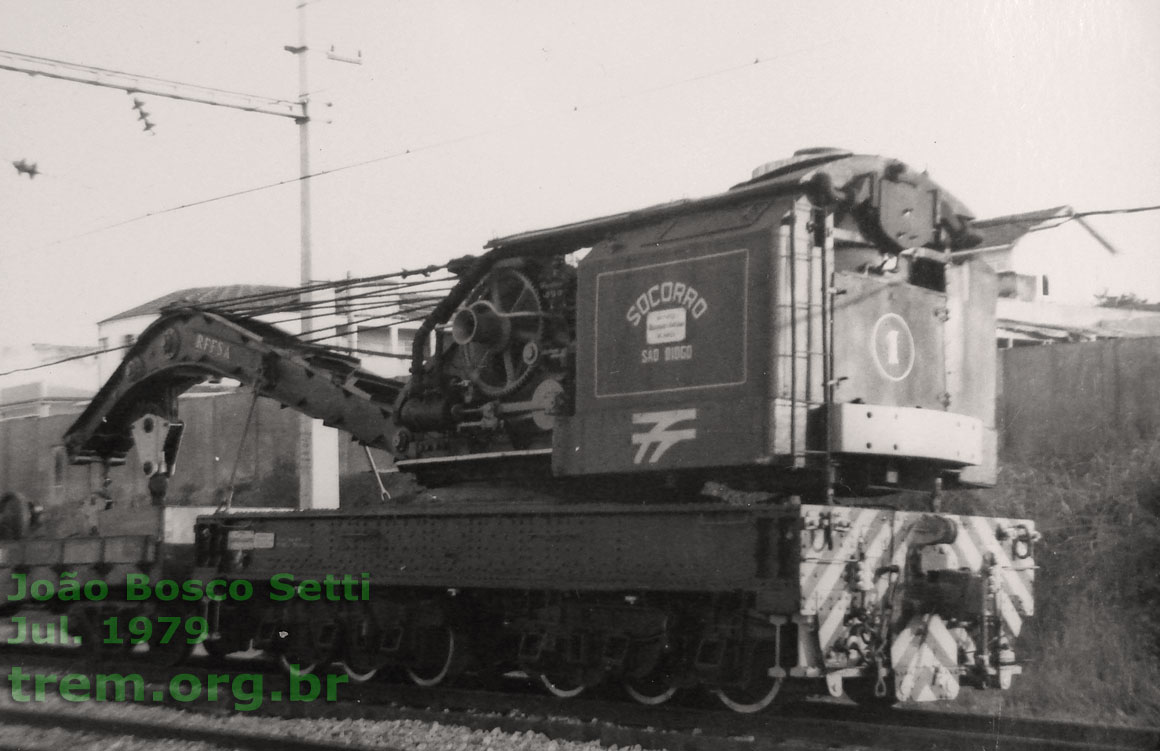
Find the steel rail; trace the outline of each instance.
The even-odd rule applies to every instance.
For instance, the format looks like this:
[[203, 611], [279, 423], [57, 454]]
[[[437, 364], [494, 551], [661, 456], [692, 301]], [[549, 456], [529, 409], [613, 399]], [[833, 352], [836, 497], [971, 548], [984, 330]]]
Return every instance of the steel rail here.
[[[562, 702], [531, 689], [420, 688], [407, 684], [373, 683], [343, 686], [343, 699], [331, 702], [291, 703], [266, 702], [248, 714], [283, 718], [386, 721], [403, 719], [459, 725], [477, 730], [499, 729], [508, 733], [539, 732], [553, 739], [677, 750], [763, 751], [783, 748], [795, 742], [822, 742], [830, 748], [916, 748], [951, 751], [976, 751], [981, 748], [1066, 749], [1097, 751], [1127, 751], [1131, 749], [1160, 749], [1160, 729], [909, 709], [875, 709], [825, 702], [799, 701], [752, 715], [740, 715], [723, 710], [684, 705], [648, 707], [606, 698], [578, 698]], [[252, 661], [236, 661], [234, 665], [197, 661], [180, 669], [191, 674], [249, 672], [261, 669]], [[140, 654], [117, 664], [139, 671], [148, 682], [163, 681], [174, 669], [151, 665]], [[187, 711], [220, 712], [224, 704], [200, 700], [187, 703], [153, 705], [178, 707]], [[300, 748], [337, 748], [332, 746], [307, 745]], [[0, 711], [0, 723], [8, 720]]]

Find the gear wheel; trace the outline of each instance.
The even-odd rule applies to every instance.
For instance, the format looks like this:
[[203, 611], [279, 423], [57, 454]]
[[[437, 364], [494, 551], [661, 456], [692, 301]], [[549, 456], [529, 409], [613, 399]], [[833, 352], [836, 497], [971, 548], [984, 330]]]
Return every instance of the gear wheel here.
[[532, 280], [522, 272], [509, 268], [500, 268], [489, 274], [471, 293], [454, 317], [452, 327], [454, 338], [460, 349], [468, 377], [481, 394], [494, 399], [510, 395], [528, 384], [538, 367], [540, 346], [545, 329], [545, 318], [541, 298]]

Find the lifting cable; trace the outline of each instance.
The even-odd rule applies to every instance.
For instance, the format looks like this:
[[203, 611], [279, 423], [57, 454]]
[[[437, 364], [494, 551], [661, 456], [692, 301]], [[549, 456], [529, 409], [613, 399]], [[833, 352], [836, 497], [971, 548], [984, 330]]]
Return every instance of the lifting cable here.
[[363, 447], [380, 492], [380, 499], [383, 501], [389, 501], [392, 497], [390, 493], [386, 488], [372, 454], [370, 446], [363, 444]]
[[227, 494], [215, 512], [227, 511], [231, 508], [235, 490], [235, 483], [241, 458], [255, 411], [256, 405], [260, 394], [261, 376], [254, 384], [254, 391], [240, 441], [236, 452], [233, 466], [230, 477]]

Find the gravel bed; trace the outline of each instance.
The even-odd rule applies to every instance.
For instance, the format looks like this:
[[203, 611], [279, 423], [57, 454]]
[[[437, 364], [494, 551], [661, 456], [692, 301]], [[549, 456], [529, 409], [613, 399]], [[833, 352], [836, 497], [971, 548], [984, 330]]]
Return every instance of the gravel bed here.
[[[208, 715], [203, 713], [129, 703], [101, 702], [73, 703], [51, 696], [40, 702], [26, 704], [15, 702], [7, 694], [0, 699], [0, 707], [32, 711], [69, 712], [112, 720], [121, 719], [173, 727], [185, 727], [267, 735], [280, 735], [330, 744], [360, 746], [401, 751], [565, 751], [642, 751], [640, 746], [606, 747], [597, 742], [578, 742], [552, 739], [536, 732], [508, 733], [495, 729], [488, 731], [476, 730], [452, 724], [411, 720], [376, 721], [360, 719], [337, 720], [325, 719], [282, 719], [241, 713]], [[39, 748], [67, 748], [73, 751], [92, 749], [116, 749], [123, 751], [157, 748], [176, 751], [209, 751], [220, 747], [180, 741], [165, 744], [128, 737], [93, 736], [91, 741], [84, 739], [85, 734], [0, 724], [0, 740], [9, 743], [18, 742]], [[53, 739], [51, 733], [60, 733], [61, 737]]]
[[72, 751], [135, 751], [139, 749], [159, 749], [163, 751], [222, 751], [223, 746], [177, 740], [167, 741], [148, 740], [144, 741], [125, 735], [121, 736], [59, 730], [16, 724], [0, 724], [0, 744], [31, 750], [68, 749]]

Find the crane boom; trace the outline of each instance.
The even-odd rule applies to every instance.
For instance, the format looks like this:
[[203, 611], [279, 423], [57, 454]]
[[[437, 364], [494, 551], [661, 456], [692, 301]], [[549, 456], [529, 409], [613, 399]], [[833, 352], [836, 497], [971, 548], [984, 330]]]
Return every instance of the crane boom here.
[[99, 462], [116, 464], [123, 462], [133, 444], [132, 422], [146, 412], [177, 419], [177, 396], [209, 377], [229, 377], [254, 388], [258, 393], [351, 434], [355, 440], [374, 448], [387, 448], [394, 431], [394, 403], [405, 383], [362, 370], [358, 360], [301, 340], [269, 324], [256, 320], [189, 307], [166, 312], [144, 332], [126, 355], [122, 363], [66, 433], [64, 440], [71, 461], [76, 464]]

